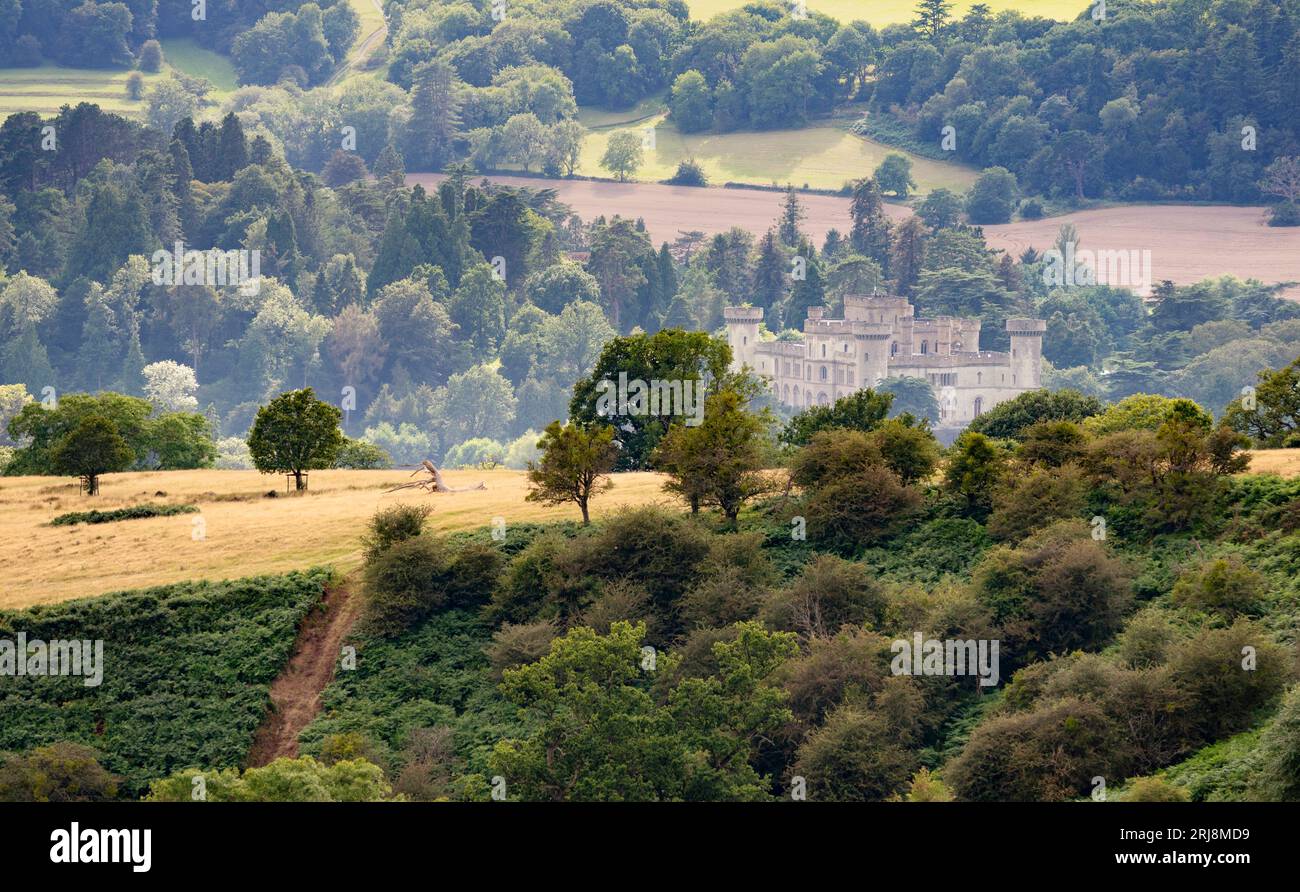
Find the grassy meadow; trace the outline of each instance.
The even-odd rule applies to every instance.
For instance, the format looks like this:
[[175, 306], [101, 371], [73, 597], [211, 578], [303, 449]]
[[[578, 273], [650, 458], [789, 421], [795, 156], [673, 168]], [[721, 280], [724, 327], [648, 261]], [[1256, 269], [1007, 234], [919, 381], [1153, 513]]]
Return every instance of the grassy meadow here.
[[[129, 117], [144, 118], [146, 101], [133, 101], [127, 97], [126, 82], [133, 69], [105, 69], [73, 68], [47, 64], [34, 68], [0, 68], [0, 119], [14, 113], [32, 111], [47, 115], [57, 113], [62, 106], [88, 101], [97, 105], [103, 110]], [[210, 97], [219, 103], [237, 88], [233, 66], [226, 57], [198, 46], [192, 39], [168, 39], [162, 41], [165, 63], [163, 71], [156, 73], [142, 72], [146, 94], [156, 82], [167, 77], [172, 70], [209, 79], [214, 87]]]
[[682, 134], [662, 110], [643, 118], [644, 104], [617, 119], [607, 113], [598, 116], [584, 114], [582, 121], [589, 129], [577, 171], [581, 175], [607, 177], [611, 175], [599, 165], [611, 135], [624, 129], [640, 133], [647, 127], [655, 127], [655, 148], [644, 151], [645, 161], [634, 177], [639, 181], [660, 181], [672, 176], [681, 160], [693, 156], [705, 169], [713, 186], [729, 181], [759, 185], [791, 185], [821, 189], [839, 189], [845, 182], [870, 175], [890, 151], [907, 155], [912, 162], [913, 178], [922, 194], [941, 187], [963, 192], [975, 181], [978, 172], [959, 164], [931, 160], [848, 132], [849, 117], [800, 129]]
[[[497, 516], [507, 523], [579, 519], [574, 506], [549, 507], [523, 500], [528, 488], [523, 471], [446, 471], [448, 486], [457, 487], [486, 483], [487, 490], [433, 495], [419, 490], [388, 494], [384, 491], [410, 480], [409, 471], [312, 471], [309, 492], [301, 496], [286, 494], [284, 478], [251, 471], [196, 470], [113, 474], [102, 478], [100, 497], [81, 496], [76, 481], [66, 477], [0, 477], [0, 561], [8, 568], [0, 596], [1, 610], [195, 579], [223, 580], [328, 565], [346, 573], [361, 564], [360, 542], [367, 521], [378, 508], [402, 501], [431, 505], [430, 528], [445, 532], [489, 526]], [[52, 518], [71, 511], [109, 510], [146, 502], [197, 504], [201, 512], [92, 525], [50, 526]], [[595, 517], [621, 506], [672, 501], [661, 489], [662, 477], [651, 473], [615, 474], [613, 489], [592, 499]], [[201, 518], [203, 539], [193, 537]]]

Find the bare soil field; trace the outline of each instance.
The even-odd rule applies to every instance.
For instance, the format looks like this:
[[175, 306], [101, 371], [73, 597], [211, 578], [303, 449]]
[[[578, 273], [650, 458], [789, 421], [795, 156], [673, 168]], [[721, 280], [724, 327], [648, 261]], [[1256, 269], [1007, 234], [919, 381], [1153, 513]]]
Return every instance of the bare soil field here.
[[[1070, 222], [1078, 228], [1081, 248], [1093, 250], [1151, 251], [1151, 281], [1171, 280], [1180, 286], [1227, 274], [1270, 283], [1300, 283], [1300, 232], [1300, 228], [1276, 228], [1265, 225], [1265, 209], [1255, 207], [1146, 205], [1087, 210], [1046, 219], [983, 227], [990, 246], [1018, 255], [1029, 245], [1040, 251], [1050, 248], [1061, 226]], [[697, 230], [712, 235], [737, 225], [759, 235], [775, 224], [783, 195], [779, 192], [747, 189], [697, 188], [646, 184], [492, 176], [492, 182], [535, 188], [550, 188], [583, 219], [617, 214], [643, 218], [653, 242], [672, 241], [685, 231]], [[830, 227], [845, 233], [850, 227], [848, 198], [810, 194], [801, 197], [807, 215], [802, 227], [819, 245]], [[411, 174], [407, 182], [429, 185], [442, 179], [442, 174]], [[905, 219], [912, 210], [892, 203], [886, 209], [894, 219]], [[1300, 300], [1300, 284], [1285, 289], [1284, 296]]]
[[[360, 541], [367, 521], [378, 508], [400, 502], [432, 505], [431, 527], [443, 532], [489, 526], [496, 516], [510, 523], [581, 519], [573, 506], [548, 507], [523, 500], [528, 488], [523, 471], [445, 471], [448, 486], [463, 487], [486, 481], [487, 490], [442, 494], [408, 491], [386, 495], [385, 490], [409, 480], [408, 471], [317, 471], [310, 474], [310, 492], [301, 496], [285, 494], [285, 478], [262, 475], [254, 471], [197, 470], [113, 474], [102, 477], [101, 496], [81, 497], [75, 480], [55, 477], [0, 477], [0, 561], [7, 569], [0, 591], [0, 608], [15, 608], [192, 579], [221, 580], [330, 564], [346, 574], [361, 564]], [[197, 503], [202, 513], [85, 525], [49, 527], [51, 518], [70, 511], [105, 510], [143, 503]], [[662, 477], [652, 473], [614, 474], [614, 488], [591, 501], [594, 517], [630, 504], [674, 503], [662, 490]], [[195, 537], [196, 523], [201, 520], [202, 537]]]

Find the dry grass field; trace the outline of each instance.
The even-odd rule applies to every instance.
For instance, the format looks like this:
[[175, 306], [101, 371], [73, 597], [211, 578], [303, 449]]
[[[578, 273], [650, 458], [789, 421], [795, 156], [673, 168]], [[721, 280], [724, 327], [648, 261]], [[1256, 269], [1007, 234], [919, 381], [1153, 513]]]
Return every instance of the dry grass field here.
[[1253, 473], [1269, 473], [1288, 478], [1300, 476], [1300, 449], [1276, 449], [1272, 450], [1257, 450], [1252, 452], [1252, 458], [1249, 470]]
[[[247, 471], [201, 470], [112, 474], [102, 478], [101, 495], [92, 499], [79, 495], [77, 483], [67, 478], [41, 477], [0, 478], [0, 565], [5, 568], [0, 586], [0, 608], [15, 608], [191, 579], [225, 579], [329, 564], [345, 572], [360, 564], [360, 539], [367, 521], [378, 508], [403, 501], [432, 505], [431, 526], [444, 531], [490, 526], [494, 517], [503, 517], [507, 523], [579, 519], [575, 506], [547, 507], [523, 500], [527, 489], [523, 471], [447, 471], [448, 486], [470, 486], [485, 480], [486, 491], [430, 495], [418, 490], [386, 495], [384, 491], [409, 479], [407, 471], [319, 471], [311, 473], [309, 493], [303, 496], [285, 495], [285, 479]], [[145, 502], [198, 504], [202, 513], [89, 525], [49, 526], [50, 519], [66, 512], [112, 509]], [[614, 488], [591, 501], [595, 517], [627, 504], [670, 503], [659, 475], [648, 473], [615, 474]], [[202, 518], [204, 538], [193, 537], [197, 518]]]

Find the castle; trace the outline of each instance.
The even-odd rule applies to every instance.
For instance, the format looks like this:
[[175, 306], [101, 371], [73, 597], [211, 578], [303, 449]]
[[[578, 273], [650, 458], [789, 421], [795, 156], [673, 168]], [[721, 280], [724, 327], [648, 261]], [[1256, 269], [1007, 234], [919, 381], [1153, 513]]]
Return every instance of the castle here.
[[824, 318], [824, 307], [809, 308], [802, 341], [761, 340], [758, 333], [764, 309], [750, 306], [726, 307], [724, 312], [735, 368], [746, 365], [768, 381], [779, 403], [794, 408], [829, 404], [860, 389], [874, 386], [887, 377], [912, 376], [930, 382], [941, 410], [936, 428], [962, 428], [984, 411], [1023, 392], [1040, 388], [1041, 342], [1047, 323], [1039, 319], [1015, 318], [1006, 320], [1011, 352], [979, 351], [980, 319], [941, 316], [931, 319], [915, 319], [913, 306], [904, 298], [885, 296], [845, 296], [843, 319]]

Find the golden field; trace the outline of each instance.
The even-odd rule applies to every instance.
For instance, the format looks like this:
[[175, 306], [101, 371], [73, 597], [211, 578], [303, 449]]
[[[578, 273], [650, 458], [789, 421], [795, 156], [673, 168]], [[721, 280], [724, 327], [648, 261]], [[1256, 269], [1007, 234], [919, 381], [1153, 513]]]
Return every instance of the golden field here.
[[[379, 507], [402, 502], [432, 505], [431, 528], [447, 531], [489, 526], [495, 516], [507, 523], [580, 519], [576, 506], [549, 507], [525, 501], [526, 481], [523, 471], [448, 471], [443, 474], [450, 487], [472, 486], [484, 480], [487, 490], [434, 495], [419, 490], [388, 494], [384, 491], [411, 479], [408, 471], [317, 471], [310, 474], [310, 492], [301, 496], [285, 494], [285, 478], [251, 471], [197, 470], [111, 474], [102, 477], [99, 497], [83, 497], [72, 478], [42, 477], [0, 478], [0, 608], [15, 608], [197, 578], [219, 580], [330, 564], [345, 572], [360, 565], [360, 539], [367, 521]], [[662, 492], [662, 477], [652, 473], [614, 474], [614, 488], [592, 499], [593, 517], [630, 504], [671, 503], [673, 498]], [[199, 505], [201, 513], [88, 525], [49, 526], [49, 520], [62, 513], [119, 508], [145, 502]], [[203, 538], [193, 537], [197, 518], [202, 518]]]
[[[15, 608], [193, 579], [224, 579], [328, 565], [347, 573], [361, 564], [360, 540], [368, 519], [381, 507], [402, 502], [432, 505], [431, 528], [443, 532], [490, 526], [494, 517], [503, 517], [507, 523], [576, 520], [581, 516], [573, 505], [550, 507], [525, 501], [526, 481], [523, 471], [448, 471], [443, 474], [450, 487], [472, 486], [484, 480], [487, 490], [432, 495], [418, 490], [388, 494], [384, 491], [411, 479], [408, 471], [315, 471], [310, 476], [311, 491], [301, 496], [286, 493], [284, 478], [251, 471], [197, 470], [114, 474], [103, 477], [99, 497], [81, 497], [74, 479], [50, 477], [0, 478], [0, 560], [4, 569], [0, 592], [0, 608]], [[591, 501], [594, 518], [626, 505], [681, 504], [662, 490], [663, 477], [652, 472], [614, 474], [614, 488]], [[59, 514], [96, 509], [108, 510], [146, 502], [199, 505], [201, 513], [88, 525], [50, 527], [49, 521]], [[1300, 449], [1253, 451], [1250, 472], [1300, 476]], [[203, 537], [193, 536], [197, 518], [202, 518]]]

